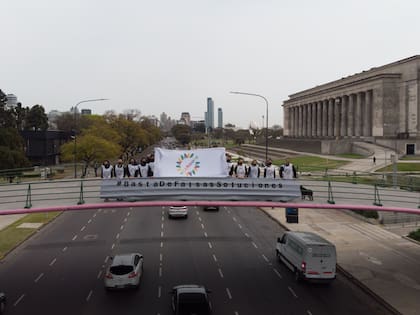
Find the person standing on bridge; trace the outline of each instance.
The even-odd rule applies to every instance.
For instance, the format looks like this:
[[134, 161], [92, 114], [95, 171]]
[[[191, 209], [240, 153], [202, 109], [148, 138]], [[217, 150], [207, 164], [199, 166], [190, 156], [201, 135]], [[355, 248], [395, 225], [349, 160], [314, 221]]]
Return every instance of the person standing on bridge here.
[[276, 167], [272, 164], [272, 160], [270, 159], [269, 158], [266, 162], [266, 164], [264, 170], [264, 178], [268, 178], [272, 179], [276, 178]]
[[138, 172], [140, 177], [149, 177], [149, 174], [153, 173], [150, 169], [150, 167], [147, 162], [147, 160], [144, 156], [142, 159], [141, 157], [140, 163], [138, 166]]
[[109, 160], [105, 160], [102, 165], [101, 168], [101, 178], [105, 179], [109, 179], [113, 177], [113, 168], [110, 164]]
[[289, 159], [286, 159], [284, 164], [280, 167], [280, 177], [283, 179], [293, 179], [297, 177], [296, 169], [292, 163], [290, 163]]
[[232, 176], [233, 175], [234, 165], [232, 161], [231, 160], [231, 155], [228, 153], [226, 153], [226, 157], [227, 169], [228, 176]]
[[149, 168], [148, 175], [146, 176], [150, 177], [153, 177], [154, 173], [154, 164], [155, 160], [154, 153], [152, 153], [148, 156], [147, 160], [147, 164]]
[[248, 169], [248, 173], [247, 177], [252, 178], [259, 178], [260, 176], [260, 168], [258, 164], [257, 165], [257, 160], [254, 159], [251, 163], [251, 164]]
[[139, 167], [136, 162], [134, 158], [132, 158], [129, 160], [129, 164], [127, 166], [126, 170], [126, 174], [129, 178], [138, 177]]
[[234, 168], [234, 172], [233, 172], [235, 177], [240, 178], [244, 178], [246, 177], [248, 173], [248, 169], [246, 165], [245, 166], [244, 161], [241, 157], [240, 159], [239, 157], [237, 165]]
[[114, 167], [114, 174], [117, 179], [123, 179], [125, 175], [125, 169], [126, 169], [123, 163], [122, 159], [119, 159]]

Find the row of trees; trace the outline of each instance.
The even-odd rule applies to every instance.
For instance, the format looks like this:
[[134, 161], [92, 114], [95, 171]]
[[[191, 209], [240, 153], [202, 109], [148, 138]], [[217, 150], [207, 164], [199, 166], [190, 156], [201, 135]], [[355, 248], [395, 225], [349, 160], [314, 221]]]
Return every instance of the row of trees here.
[[[73, 140], [68, 142], [61, 147], [61, 157], [64, 162], [71, 162], [74, 158], [78, 161], [83, 162], [85, 175], [88, 167], [92, 166], [96, 163], [100, 164], [104, 159], [121, 158], [126, 160], [137, 155], [143, 149], [157, 142], [161, 139], [160, 129], [155, 126], [146, 118], [127, 111], [122, 114], [117, 114], [112, 111], [108, 111], [102, 116], [97, 115], [79, 116], [68, 115], [60, 118], [56, 123], [64, 129], [71, 129], [73, 132]], [[77, 121], [76, 128], [74, 122]]]

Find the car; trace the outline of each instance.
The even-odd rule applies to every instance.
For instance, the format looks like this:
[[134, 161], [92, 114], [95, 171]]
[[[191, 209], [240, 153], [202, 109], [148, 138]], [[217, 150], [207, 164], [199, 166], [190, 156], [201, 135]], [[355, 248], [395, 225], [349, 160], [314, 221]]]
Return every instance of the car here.
[[219, 206], [215, 206], [211, 205], [212, 206], [206, 206], [202, 209], [205, 211], [219, 211]]
[[5, 309], [6, 303], [6, 295], [4, 293], [0, 292], [0, 314], [3, 314]]
[[194, 314], [197, 315], [207, 315], [211, 314], [212, 310], [211, 302], [210, 302], [207, 294], [212, 292], [204, 287], [205, 286], [199, 285], [190, 284], [188, 285], [180, 285], [173, 287], [172, 292], [172, 308], [175, 315], [190, 315]]
[[185, 218], [188, 217], [188, 208], [185, 206], [171, 206], [169, 209], [168, 213], [168, 217], [170, 218], [181, 217]]
[[139, 287], [140, 282], [143, 272], [143, 256], [138, 253], [129, 253], [125, 254], [119, 254], [114, 256], [116, 257], [111, 258], [112, 261], [108, 268], [104, 278], [104, 284], [106, 289], [120, 289], [132, 287], [137, 288]]

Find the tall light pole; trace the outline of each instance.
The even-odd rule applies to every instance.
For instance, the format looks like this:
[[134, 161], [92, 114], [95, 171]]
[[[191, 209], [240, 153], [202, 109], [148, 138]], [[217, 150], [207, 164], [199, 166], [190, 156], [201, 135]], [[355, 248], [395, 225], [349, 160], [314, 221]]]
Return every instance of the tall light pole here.
[[236, 94], [246, 95], [259, 97], [261, 98], [265, 101], [266, 105], [266, 123], [265, 140], [265, 159], [267, 162], [268, 158], [268, 102], [266, 98], [264, 96], [257, 94], [242, 92], [234, 91], [232, 91], [229, 93]]
[[77, 148], [77, 138], [76, 134], [77, 130], [76, 125], [77, 121], [76, 116], [77, 106], [83, 103], [101, 101], [105, 101], [109, 99], [103, 98], [99, 98], [97, 99], [90, 99], [81, 101], [76, 104], [73, 109], [74, 117], [74, 178], [77, 178], [77, 166], [76, 162]]

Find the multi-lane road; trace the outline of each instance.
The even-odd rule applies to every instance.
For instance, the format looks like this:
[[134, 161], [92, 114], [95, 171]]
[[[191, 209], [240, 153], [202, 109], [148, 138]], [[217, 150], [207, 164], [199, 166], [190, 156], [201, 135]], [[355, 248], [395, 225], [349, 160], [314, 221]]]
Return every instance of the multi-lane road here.
[[[292, 273], [283, 265], [276, 261], [274, 249], [276, 237], [282, 234], [281, 228], [263, 213], [254, 208], [221, 208], [219, 212], [205, 212], [199, 208], [190, 207], [188, 219], [167, 219], [167, 209], [153, 208], [101, 210], [65, 213], [5, 258], [0, 266], [0, 291], [4, 291], [8, 297], [7, 314], [141, 314], [171, 314], [171, 287], [180, 284], [202, 284], [212, 290], [210, 296], [214, 314], [265, 314], [388, 314], [385, 309], [341, 275], [330, 285], [318, 285], [295, 282]], [[116, 292], [105, 292], [103, 285], [103, 276], [111, 255], [124, 252], [139, 252], [144, 255], [144, 274], [139, 289]]]

